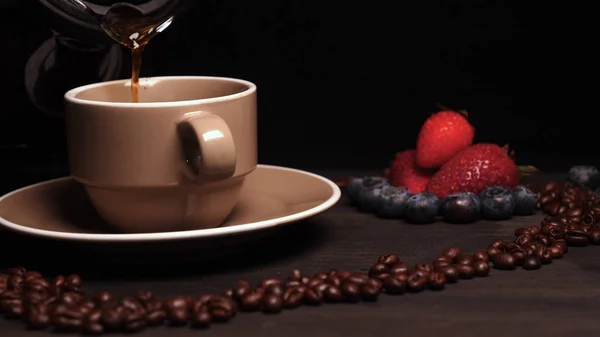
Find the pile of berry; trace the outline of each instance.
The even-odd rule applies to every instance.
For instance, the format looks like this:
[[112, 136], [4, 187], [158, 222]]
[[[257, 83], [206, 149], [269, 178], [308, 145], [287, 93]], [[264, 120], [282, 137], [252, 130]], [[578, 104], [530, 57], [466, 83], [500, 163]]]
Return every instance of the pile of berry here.
[[530, 215], [535, 212], [538, 197], [528, 187], [520, 185], [511, 190], [505, 187], [496, 185], [485, 188], [479, 195], [469, 192], [460, 192], [454, 193], [441, 200], [435, 194], [424, 192], [413, 194], [406, 188], [392, 186], [387, 179], [380, 177], [353, 178], [346, 188], [350, 199], [361, 211], [372, 212], [383, 218], [403, 218], [408, 222], [421, 224], [434, 222], [440, 215], [446, 222], [455, 223], [464, 223], [473, 222], [479, 219], [500, 220], [508, 219], [513, 215]]
[[[374, 213], [383, 218], [403, 218], [412, 223], [433, 223], [440, 215], [446, 222], [457, 223], [468, 223], [482, 218], [490, 220], [505, 220], [514, 215], [530, 215], [535, 213], [538, 196], [527, 187], [519, 184], [520, 174], [529, 174], [537, 170], [532, 166], [518, 167], [514, 161], [514, 152], [509, 153], [508, 148], [488, 143], [473, 144], [474, 129], [467, 119], [466, 111], [455, 111], [444, 108], [427, 119], [420, 130], [415, 148], [398, 153], [386, 173], [386, 177], [365, 177], [352, 179], [347, 185], [348, 196], [353, 204], [357, 205], [360, 210]], [[574, 166], [569, 173], [569, 180], [579, 186], [589, 188], [600, 187], [598, 169], [591, 166]]]

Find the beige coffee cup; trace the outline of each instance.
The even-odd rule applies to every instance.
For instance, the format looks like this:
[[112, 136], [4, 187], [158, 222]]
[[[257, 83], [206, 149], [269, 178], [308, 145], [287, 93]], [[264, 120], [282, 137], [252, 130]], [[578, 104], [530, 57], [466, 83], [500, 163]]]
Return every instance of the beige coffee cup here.
[[66, 108], [65, 113], [70, 173], [75, 180], [83, 184], [92, 203], [101, 217], [120, 232], [160, 232], [211, 228], [219, 226], [231, 212], [238, 200], [245, 176], [254, 170], [257, 164], [256, 86], [250, 82], [229, 78], [184, 76], [140, 78], [139, 103], [131, 103], [130, 80], [121, 80], [88, 85], [70, 90], [65, 95]]

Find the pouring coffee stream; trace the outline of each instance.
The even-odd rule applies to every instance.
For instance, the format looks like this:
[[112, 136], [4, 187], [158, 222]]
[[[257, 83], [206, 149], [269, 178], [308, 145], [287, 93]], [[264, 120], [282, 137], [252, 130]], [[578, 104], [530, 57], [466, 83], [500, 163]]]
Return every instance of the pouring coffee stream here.
[[103, 0], [90, 1], [76, 0], [46, 0], [47, 4], [54, 6], [55, 10], [64, 15], [88, 24], [94, 24], [100, 26], [108, 36], [117, 42], [131, 49], [132, 57], [131, 90], [132, 102], [139, 102], [139, 77], [141, 66], [142, 55], [145, 47], [152, 38], [166, 29], [173, 22], [175, 8], [178, 2], [173, 0], [160, 0], [119, 2]]

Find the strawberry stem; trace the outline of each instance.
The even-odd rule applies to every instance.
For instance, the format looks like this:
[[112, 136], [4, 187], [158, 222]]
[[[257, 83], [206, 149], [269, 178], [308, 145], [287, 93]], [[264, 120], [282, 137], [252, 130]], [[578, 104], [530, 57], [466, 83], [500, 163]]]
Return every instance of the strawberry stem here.
[[462, 109], [458, 110], [449, 108], [439, 103], [436, 103], [436, 104], [438, 108], [439, 109], [443, 111], [452, 111], [457, 113], [468, 119], [468, 114], [467, 110]]

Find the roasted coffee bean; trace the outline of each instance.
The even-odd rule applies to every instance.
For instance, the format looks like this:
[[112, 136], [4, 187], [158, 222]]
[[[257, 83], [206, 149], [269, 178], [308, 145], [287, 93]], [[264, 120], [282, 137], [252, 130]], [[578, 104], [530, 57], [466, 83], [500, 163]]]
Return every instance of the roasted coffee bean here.
[[444, 260], [435, 260], [433, 263], [434, 269], [438, 269], [445, 266], [451, 265], [452, 263], [448, 261]]
[[293, 269], [287, 279], [289, 281], [301, 281], [303, 276], [300, 270], [298, 269]]
[[13, 267], [8, 269], [6, 272], [7, 275], [11, 276], [15, 275], [20, 276], [24, 276], [27, 270], [23, 267], [19, 266], [17, 267]]
[[474, 262], [474, 259], [472, 255], [461, 255], [455, 259], [455, 263], [457, 264], [470, 265]]
[[313, 276], [313, 279], [317, 279], [324, 280], [328, 278], [329, 276], [329, 274], [321, 272], [322, 273], [318, 273]]
[[328, 284], [333, 286], [338, 287], [341, 285], [341, 280], [335, 276], [329, 276], [323, 281]]
[[233, 295], [232, 293], [233, 298], [237, 299], [238, 300], [242, 298], [252, 292], [252, 286], [249, 281], [240, 280], [242, 281], [237, 281], [237, 282], [233, 288]]
[[60, 303], [72, 305], [70, 304], [76, 304], [81, 302], [85, 299], [84, 298], [80, 293], [72, 292], [62, 292], [57, 298], [58, 302]]
[[489, 262], [481, 260], [477, 261], [475, 261], [473, 265], [474, 271], [475, 276], [480, 277], [485, 277], [489, 275], [490, 271], [490, 269]]
[[449, 256], [441, 255], [434, 260], [433, 264], [435, 264], [437, 262], [443, 262], [447, 264], [452, 264], [453, 260], [453, 258], [447, 257]]
[[500, 253], [494, 257], [492, 261], [494, 268], [501, 270], [511, 270], [515, 269], [516, 265], [516, 259], [509, 253]]
[[491, 260], [497, 255], [502, 252], [499, 248], [493, 247], [489, 247], [486, 252], [487, 253], [490, 260]]
[[519, 236], [515, 239], [515, 243], [520, 246], [526, 245], [534, 240], [532, 236], [527, 234]]
[[60, 275], [57, 275], [51, 283], [51, 293], [56, 296], [60, 295], [63, 292], [63, 288], [65, 280], [64, 276]]
[[522, 268], [526, 270], [536, 270], [541, 268], [542, 264], [542, 262], [539, 256], [534, 255], [530, 255], [530, 256], [525, 257], [524, 262], [523, 260]]
[[444, 289], [446, 282], [446, 278], [444, 274], [440, 272], [436, 271], [429, 273], [428, 283], [428, 287], [433, 290], [440, 290]]
[[417, 272], [414, 272], [408, 276], [406, 284], [408, 285], [406, 287], [409, 292], [416, 293], [421, 291], [425, 289], [427, 285], [429, 273], [426, 277], [422, 274]]
[[482, 261], [489, 262], [489, 257], [486, 251], [478, 251], [474, 253], [473, 256], [474, 261]]
[[399, 262], [391, 267], [390, 266], [389, 273], [393, 274], [404, 273], [409, 273], [411, 270], [409, 265], [403, 262]]
[[390, 275], [382, 280], [382, 284], [383, 288], [386, 293], [396, 295], [403, 294], [406, 290], [408, 277], [404, 274], [398, 274], [396, 275]]
[[555, 196], [556, 197], [554, 193], [544, 193], [540, 195], [540, 199], [539, 199], [541, 207], [543, 208], [547, 205], [551, 203], [555, 200]]
[[552, 245], [547, 248], [547, 250], [551, 258], [554, 259], [562, 258], [564, 254], [562, 249], [560, 246], [553, 243]]
[[594, 245], [600, 245], [600, 228], [594, 228], [590, 230], [588, 234], [590, 239], [590, 243]]
[[8, 318], [15, 318], [19, 317], [23, 314], [24, 310], [24, 304], [19, 293], [11, 290], [6, 289], [2, 294], [0, 298], [0, 310], [6, 314]]
[[451, 248], [447, 248], [443, 253], [443, 256], [445, 256], [451, 259], [452, 263], [458, 256], [462, 255], [462, 251], [459, 248], [455, 247], [449, 247]]
[[581, 247], [586, 246], [589, 244], [589, 239], [588, 235], [585, 231], [579, 230], [568, 230], [565, 235], [565, 240], [569, 246], [577, 246]]
[[400, 262], [400, 257], [394, 254], [385, 254], [383, 255], [382, 255], [378, 258], [377, 263], [380, 263], [390, 267]]
[[88, 335], [98, 335], [103, 333], [105, 329], [101, 322], [102, 312], [100, 309], [95, 309], [83, 319], [81, 328], [81, 332]]
[[65, 280], [64, 285], [64, 290], [67, 291], [76, 292], [80, 292], [83, 282], [80, 276], [76, 274], [73, 274], [68, 276]]
[[323, 295], [326, 302], [332, 303], [336, 303], [340, 302], [344, 300], [344, 296], [340, 289], [334, 286], [329, 286], [323, 291]]
[[323, 284], [326, 284], [324, 280], [319, 279], [315, 278], [312, 278], [307, 284], [308, 287], [310, 288], [314, 288], [319, 286]]
[[146, 311], [140, 302], [132, 298], [124, 298], [120, 303], [120, 305], [123, 309], [123, 328], [125, 332], [137, 332], [141, 331], [146, 328], [147, 324], [146, 317]]
[[361, 286], [360, 291], [362, 300], [365, 301], [377, 301], [378, 298], [380, 293], [381, 288], [382, 287], [372, 283], [367, 283], [362, 285]]
[[388, 267], [384, 264], [380, 263], [378, 263], [371, 266], [368, 272], [368, 275], [371, 277], [382, 274], [390, 272]]
[[447, 284], [448, 283], [454, 283], [458, 281], [460, 277], [459, 274], [458, 269], [454, 266], [450, 265], [448, 266], [444, 266], [437, 269], [438, 271], [443, 273], [445, 275]]
[[361, 300], [360, 284], [353, 282], [349, 280], [345, 280], [341, 285], [340, 289], [343, 295], [345, 301], [349, 303], [355, 303]]
[[336, 275], [339, 279], [343, 280], [351, 276], [353, 274], [346, 270], [338, 270], [337, 272], [336, 270], [335, 277]]
[[552, 201], [547, 204], [542, 206], [543, 211], [551, 215], [557, 215], [560, 207], [560, 202], [558, 201]]
[[279, 284], [274, 284], [276, 285], [271, 285], [265, 288], [264, 289], [265, 294], [270, 294], [278, 296], [282, 296], [284, 292], [284, 288], [283, 286]]
[[550, 252], [545, 248], [538, 254], [543, 264], [550, 264], [552, 261], [552, 257]]
[[324, 282], [322, 282], [313, 288], [323, 293], [330, 287], [330, 285]]
[[240, 309], [243, 311], [256, 311], [260, 309], [260, 305], [262, 300], [263, 294], [259, 292], [252, 292], [252, 293], [245, 295], [240, 301]]
[[516, 250], [511, 253], [511, 254], [514, 258], [515, 262], [514, 262], [516, 266], [517, 266], [521, 265], [524, 259], [527, 254], [524, 249], [519, 249], [521, 250]]
[[323, 301], [323, 293], [317, 289], [307, 288], [304, 294], [304, 301], [306, 304], [315, 306], [316, 305], [320, 305]]
[[543, 229], [544, 234], [555, 240], [564, 238], [564, 231], [562, 227], [563, 226], [559, 226], [545, 225]]
[[528, 228], [516, 228], [514, 232], [514, 236], [517, 237], [526, 234], [531, 234]]
[[62, 331], [68, 332], [73, 331], [78, 331], [82, 327], [85, 317], [92, 311], [87, 307], [78, 303], [72, 304], [59, 303], [55, 308], [51, 316], [50, 316], [52, 324], [57, 330]]
[[50, 312], [47, 306], [43, 304], [35, 304], [28, 307], [24, 319], [26, 325], [28, 329], [35, 330], [42, 330], [48, 328], [50, 325]]
[[560, 187], [559, 183], [558, 183], [555, 181], [549, 181], [551, 182], [547, 182], [544, 187], [544, 191], [554, 191], [559, 189]]
[[414, 268], [414, 272], [419, 272], [423, 275], [426, 276], [434, 270], [434, 269], [433, 265], [429, 264], [421, 263], [417, 263]]
[[281, 297], [276, 295], [270, 294], [265, 294], [261, 301], [261, 311], [265, 313], [271, 314], [280, 313], [283, 307], [283, 301]]
[[[498, 249], [502, 251], [506, 249], [505, 248], [507, 243], [505, 241], [501, 240], [495, 240], [490, 246]], [[489, 255], [489, 250], [488, 253]]]
[[193, 312], [191, 319], [191, 325], [193, 328], [202, 329], [209, 327], [212, 321], [212, 317], [207, 307], [200, 307], [199, 309]]
[[546, 236], [539, 236], [537, 239], [538, 242], [545, 246], [549, 246], [551, 243], [551, 239]]
[[370, 279], [368, 275], [359, 273], [354, 273], [342, 279], [344, 281], [350, 281], [360, 285], [367, 283]]
[[561, 240], [557, 240], [553, 241], [553, 245], [556, 245], [561, 247], [563, 251], [563, 254], [566, 254], [568, 251], [568, 245], [564, 239], [559, 239]]
[[304, 294], [307, 289], [303, 286], [299, 286], [297, 287], [292, 287], [287, 289], [283, 295], [283, 307], [287, 309], [291, 309], [299, 307], [302, 303], [304, 299]]
[[148, 326], [155, 326], [163, 324], [167, 320], [167, 315], [162, 302], [158, 300], [154, 299], [143, 303], [146, 309], [146, 318]]
[[454, 265], [457, 269], [459, 276], [460, 279], [472, 279], [475, 275], [475, 270], [473, 266], [471, 265], [464, 265], [460, 264], [462, 265]]
[[24, 284], [24, 277], [21, 275], [9, 275], [9, 276], [6, 282], [7, 284], [7, 289], [12, 291], [21, 292]]
[[259, 283], [259, 287], [262, 288], [266, 289], [267, 288], [274, 285], [281, 286], [283, 285], [283, 282], [280, 280], [276, 278], [265, 278]]
[[190, 318], [190, 299], [186, 297], [172, 297], [166, 301], [164, 305], [168, 322], [172, 325], [182, 325], [187, 324]]

